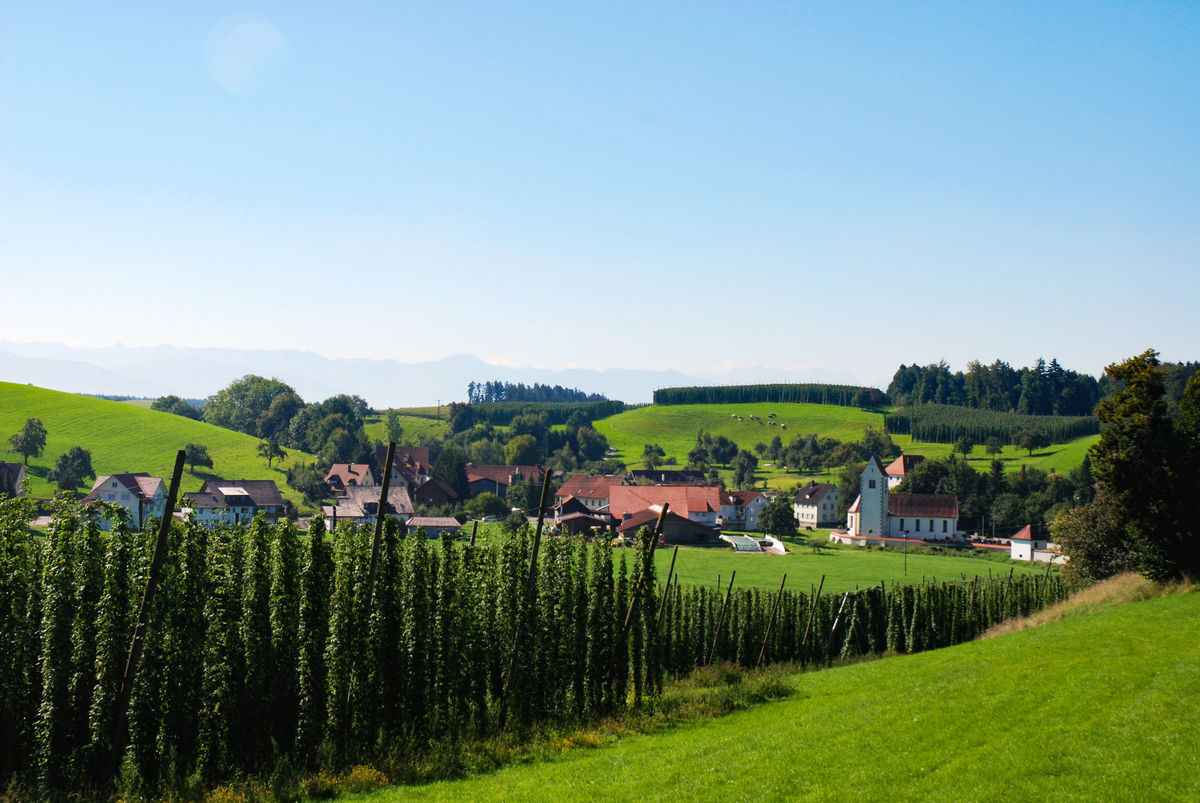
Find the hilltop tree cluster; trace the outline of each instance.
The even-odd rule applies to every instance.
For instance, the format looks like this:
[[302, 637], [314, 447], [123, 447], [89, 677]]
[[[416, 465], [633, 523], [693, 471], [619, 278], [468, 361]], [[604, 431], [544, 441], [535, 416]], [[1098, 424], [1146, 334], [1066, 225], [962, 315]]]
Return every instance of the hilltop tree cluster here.
[[538, 383], [531, 385], [498, 381], [492, 381], [480, 383], [472, 381], [468, 385], [468, 403], [473, 405], [489, 403], [510, 402], [600, 402], [609, 400], [605, 395], [594, 393], [589, 394], [576, 388], [567, 388], [557, 385], [552, 386]]
[[1037, 415], [1090, 415], [1101, 396], [1099, 384], [1095, 378], [1062, 368], [1055, 358], [1048, 364], [1040, 357], [1032, 368], [1013, 369], [1008, 363], [998, 360], [988, 366], [974, 360], [968, 363], [966, 372], [951, 372], [945, 361], [928, 365], [900, 365], [886, 392], [897, 406], [932, 403], [969, 407], [979, 409]]

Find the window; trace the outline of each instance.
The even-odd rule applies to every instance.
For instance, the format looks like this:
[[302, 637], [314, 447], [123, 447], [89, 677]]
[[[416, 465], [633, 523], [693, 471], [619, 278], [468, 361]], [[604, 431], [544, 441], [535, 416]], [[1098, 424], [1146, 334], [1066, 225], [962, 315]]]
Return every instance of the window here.
[[916, 533], [921, 531], [920, 527], [920, 523], [919, 519], [915, 519], [917, 520], [914, 520], [915, 524], [915, 529]]
[[901, 517], [899, 524], [899, 529], [902, 531], [906, 530], [905, 529], [905, 520]]
[[929, 531], [932, 532], [934, 531], [934, 523], [933, 519], [929, 519]]
[[873, 489], [876, 487], [876, 480], [872, 479], [868, 481], [868, 488]]
[[942, 525], [942, 532], [945, 533], [947, 532], [947, 526], [948, 522], [945, 520], [943, 520]]

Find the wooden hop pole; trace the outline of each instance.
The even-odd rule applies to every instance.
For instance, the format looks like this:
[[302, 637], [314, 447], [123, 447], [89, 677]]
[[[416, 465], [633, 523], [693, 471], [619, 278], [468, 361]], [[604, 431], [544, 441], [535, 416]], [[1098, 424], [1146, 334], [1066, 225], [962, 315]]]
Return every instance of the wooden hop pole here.
[[736, 573], [736, 570], [732, 572], [726, 594], [720, 612], [712, 644], [706, 665], [707, 666], [711, 665], [714, 659], [718, 644], [722, 625], [729, 602]]
[[112, 738], [112, 766], [114, 770], [119, 766], [123, 749], [130, 699], [144, 647], [145, 634], [148, 628], [151, 607], [167, 549], [167, 541], [186, 457], [186, 450], [179, 450], [176, 456], [163, 515], [161, 519], [147, 580], [140, 606], [138, 617], [117, 699]]
[[547, 469], [544, 474], [543, 486], [540, 497], [538, 517], [528, 570], [525, 579], [525, 586], [521, 606], [517, 611], [514, 625], [513, 646], [500, 703], [501, 704], [498, 722], [501, 730], [505, 727], [508, 709], [508, 700], [522, 637], [522, 625], [532, 592], [534, 572], [536, 568], [545, 511], [549, 490], [551, 475]]
[[780, 587], [778, 592], [770, 615], [756, 667], [761, 667], [773, 625], [774, 624], [786, 581], [786, 573], [782, 576]]

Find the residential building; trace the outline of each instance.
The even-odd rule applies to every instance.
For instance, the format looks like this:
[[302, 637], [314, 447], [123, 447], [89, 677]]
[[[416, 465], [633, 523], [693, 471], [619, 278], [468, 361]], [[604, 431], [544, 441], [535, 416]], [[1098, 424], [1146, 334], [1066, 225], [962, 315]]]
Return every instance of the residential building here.
[[[142, 472], [98, 476], [88, 494], [83, 498], [82, 502], [103, 502], [120, 506], [128, 512], [128, 520], [133, 527], [140, 530], [150, 517], [162, 518], [166, 504], [168, 489], [163, 479]], [[100, 525], [105, 531], [111, 528], [111, 522], [106, 518], [101, 518]]]
[[812, 529], [836, 526], [838, 522], [837, 511], [838, 492], [835, 484], [811, 482], [801, 488], [792, 499], [794, 515], [799, 527]]
[[577, 499], [581, 503], [590, 511], [595, 511], [608, 507], [609, 503], [609, 489], [614, 486], [624, 484], [624, 475], [591, 475], [579, 473], [570, 475], [555, 494], [557, 500], [561, 502], [569, 498]]
[[922, 462], [925, 458], [920, 455], [902, 455], [897, 458], [885, 468], [884, 472], [887, 478], [887, 482], [889, 490], [900, 484], [916, 465]]
[[0, 461], [0, 495], [23, 496], [24, 492], [22, 485], [27, 476], [24, 464]]
[[[347, 521], [357, 524], [374, 524], [378, 518], [381, 486], [351, 486], [346, 488], [346, 494], [336, 498], [336, 504], [323, 506], [322, 510], [326, 517], [327, 528], [331, 529], [341, 522]], [[415, 511], [407, 489], [402, 482], [394, 486], [389, 485], [384, 515], [403, 523], [407, 522]]]
[[759, 517], [769, 502], [771, 497], [761, 491], [749, 490], [726, 492], [722, 507], [723, 511], [732, 509], [727, 517], [723, 512], [721, 526], [727, 529], [741, 529], [747, 531], [760, 531]]
[[369, 464], [335, 463], [330, 469], [325, 479], [335, 493], [340, 495], [347, 487], [356, 486], [373, 486], [377, 485], [371, 468]]
[[207, 526], [247, 523], [260, 511], [269, 522], [276, 522], [285, 513], [285, 503], [275, 482], [271, 480], [217, 480], [206, 481], [199, 492], [185, 493], [182, 508], [183, 513], [193, 515], [197, 521]]
[[1053, 563], [1062, 563], [1066, 561], [1066, 556], [1058, 549], [1056, 544], [1050, 543], [1047, 539], [1034, 535], [1031, 525], [1027, 525], [1010, 539], [1011, 551], [1011, 558], [1015, 560], [1032, 561], [1039, 561]]
[[546, 468], [541, 466], [478, 465], [469, 462], [465, 467], [468, 481], [468, 497], [474, 497], [485, 492], [491, 492], [504, 499], [510, 483], [514, 481], [542, 483]]
[[435, 477], [430, 477], [420, 485], [415, 486], [411, 494], [414, 505], [421, 507], [438, 507], [454, 502], [459, 496], [447, 482]]
[[445, 532], [457, 533], [461, 528], [460, 522], [452, 517], [413, 517], [408, 520], [408, 535], [415, 535], [419, 528], [428, 538], [439, 538]]
[[[656, 486], [634, 485], [619, 485], [610, 488], [609, 513], [620, 523], [648, 509], [668, 504], [669, 511], [708, 528], [716, 528], [721, 517], [724, 491], [720, 486], [670, 485]], [[726, 509], [731, 515], [733, 508], [727, 497], [724, 501]]]

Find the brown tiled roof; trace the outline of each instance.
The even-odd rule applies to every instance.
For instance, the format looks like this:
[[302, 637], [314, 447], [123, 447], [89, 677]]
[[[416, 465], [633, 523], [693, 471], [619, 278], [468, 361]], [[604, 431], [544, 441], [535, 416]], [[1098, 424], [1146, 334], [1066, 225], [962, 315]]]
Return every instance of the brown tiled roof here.
[[556, 493], [557, 497], [598, 498], [605, 498], [609, 496], [608, 489], [613, 486], [622, 484], [624, 477], [620, 475], [592, 475], [577, 473], [569, 476]]
[[888, 465], [884, 471], [889, 476], [896, 476], [903, 477], [910, 473], [914, 467], [926, 459], [922, 455], [902, 455]]
[[807, 485], [800, 489], [793, 498], [794, 503], [805, 505], [819, 505], [825, 496], [836, 488], [833, 484], [810, 481]]
[[[621, 532], [625, 532], [638, 529], [643, 526], [655, 526], [660, 515], [660, 511], [646, 509], [634, 514], [629, 519], [622, 521], [616, 529]], [[672, 522], [692, 524], [691, 520], [676, 514], [673, 510], [669, 510], [664, 522]]]
[[325, 478], [326, 482], [338, 488], [344, 488], [353, 485], [362, 485], [366, 476], [371, 473], [369, 464], [350, 464], [334, 463]]
[[483, 479], [505, 485], [509, 484], [511, 476], [517, 469], [526, 481], [532, 480], [541, 481], [545, 471], [545, 467], [535, 466], [479, 465], [469, 463], [465, 466], [468, 482], [474, 482]]
[[936, 494], [889, 494], [887, 502], [889, 516], [902, 516], [942, 518], [956, 518], [958, 514], [957, 507], [957, 497], [952, 495]]
[[84, 497], [84, 501], [93, 501], [102, 500], [106, 485], [115, 479], [126, 490], [138, 498], [145, 499], [151, 499], [164, 482], [161, 478], [153, 477], [145, 472], [135, 472], [110, 475], [101, 475], [97, 477], [88, 495]]
[[1011, 537], [1011, 540], [1019, 540], [1030, 541], [1035, 540], [1032, 531], [1031, 525], [1027, 525]]
[[[376, 515], [381, 491], [379, 487], [365, 486], [348, 486], [346, 490], [346, 496], [337, 498], [337, 506], [333, 510], [338, 518], [356, 519]], [[408, 516], [415, 512], [407, 490], [402, 486], [390, 486], [388, 490], [388, 507], [387, 514]]]
[[615, 517], [622, 518], [627, 514], [643, 510], [653, 505], [670, 504], [670, 511], [686, 517], [692, 513], [715, 512], [720, 511], [722, 489], [718, 486], [673, 485], [655, 486], [618, 485], [610, 488], [609, 503], [610, 511]]
[[[189, 501], [190, 506], [196, 508], [214, 508], [229, 507], [231, 498], [234, 505], [252, 505], [256, 507], [283, 507], [284, 501], [274, 480], [217, 480], [205, 481], [199, 492], [183, 494]], [[221, 488], [238, 488], [245, 491], [246, 497], [228, 497]]]

